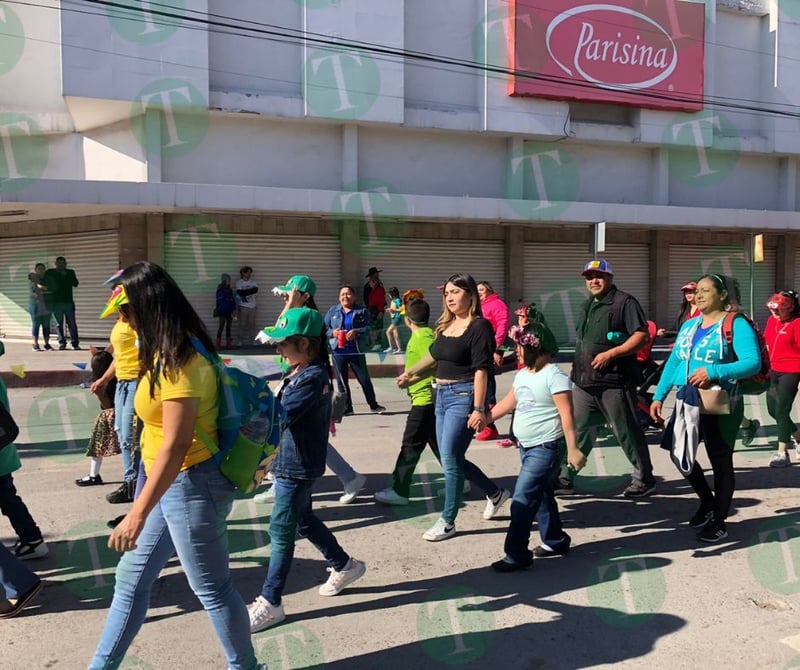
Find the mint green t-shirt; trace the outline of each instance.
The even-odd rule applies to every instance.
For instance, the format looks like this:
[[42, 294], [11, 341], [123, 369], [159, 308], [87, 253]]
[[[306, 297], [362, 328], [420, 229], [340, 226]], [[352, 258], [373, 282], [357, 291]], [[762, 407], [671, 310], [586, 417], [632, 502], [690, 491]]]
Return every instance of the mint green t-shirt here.
[[521, 369], [516, 375], [513, 382], [516, 405], [513, 423], [513, 433], [523, 447], [531, 447], [563, 437], [563, 430], [559, 413], [553, 400], [553, 394], [571, 391], [572, 383], [567, 375], [555, 364], [549, 364], [537, 372], [532, 372], [527, 369]]
[[[406, 347], [405, 370], [409, 370], [427, 354], [435, 338], [434, 332], [430, 327], [426, 326], [413, 331]], [[432, 387], [433, 375], [431, 374], [408, 387], [407, 391], [411, 398], [412, 406], [425, 406], [433, 403], [433, 396]]]

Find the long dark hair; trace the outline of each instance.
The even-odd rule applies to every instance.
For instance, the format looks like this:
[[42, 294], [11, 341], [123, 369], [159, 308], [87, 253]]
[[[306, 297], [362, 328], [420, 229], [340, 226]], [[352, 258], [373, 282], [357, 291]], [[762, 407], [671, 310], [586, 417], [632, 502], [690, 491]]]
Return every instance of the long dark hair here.
[[124, 287], [129, 301], [129, 305], [123, 305], [120, 311], [126, 316], [133, 314], [139, 345], [139, 363], [142, 374], [151, 373], [150, 398], [154, 397], [154, 385], [159, 372], [172, 377], [198, 353], [191, 342], [191, 337], [199, 340], [210, 354], [215, 354], [215, 348], [203, 322], [173, 279], [162, 266], [146, 261], [142, 261], [127, 267], [118, 280]]

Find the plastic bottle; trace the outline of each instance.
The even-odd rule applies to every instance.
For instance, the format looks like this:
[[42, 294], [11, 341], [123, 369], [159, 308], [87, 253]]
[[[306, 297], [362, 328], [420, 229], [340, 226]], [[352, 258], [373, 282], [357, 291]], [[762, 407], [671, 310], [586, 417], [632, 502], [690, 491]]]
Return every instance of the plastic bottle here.
[[249, 439], [258, 444], [262, 444], [266, 441], [269, 428], [269, 418], [266, 413], [266, 407], [260, 407], [253, 411], [245, 423], [242, 427], [242, 433]]
[[612, 332], [607, 333], [607, 340], [612, 344], [616, 346], [621, 344], [628, 339], [628, 335], [624, 333], [612, 331]]

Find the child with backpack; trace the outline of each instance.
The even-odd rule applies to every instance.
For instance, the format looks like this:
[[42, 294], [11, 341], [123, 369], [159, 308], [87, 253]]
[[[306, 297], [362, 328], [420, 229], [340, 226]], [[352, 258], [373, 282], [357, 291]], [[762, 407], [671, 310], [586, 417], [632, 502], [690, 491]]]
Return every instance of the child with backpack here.
[[[555, 341], [540, 324], [530, 323], [523, 327], [513, 327], [511, 332], [518, 358], [525, 366], [515, 375], [512, 390], [486, 414], [493, 421], [514, 410], [513, 429], [519, 446], [521, 467], [512, 498], [510, 524], [506, 535], [504, 558], [491, 565], [496, 572], [509, 572], [527, 569], [536, 558], [567, 554], [572, 539], [563, 531], [554, 494], [554, 485], [564, 456], [571, 468], [578, 472], [583, 466], [587, 457], [578, 449], [572, 405], [572, 383], [567, 375], [552, 363], [552, 354], [545, 343]], [[536, 519], [542, 543], [531, 551], [528, 547], [531, 528]]]
[[[90, 435], [86, 454], [91, 460], [89, 474], [75, 481], [76, 485], [80, 487], [103, 485], [103, 481], [100, 475], [101, 466], [104, 457], [116, 455], [121, 453], [118, 438], [115, 429], [115, 410], [114, 401], [116, 390], [117, 380], [114, 376], [108, 384], [98, 387], [93, 387], [93, 391], [97, 396], [102, 409], [96, 418]], [[113, 361], [113, 356], [107, 351], [101, 350], [94, 353], [91, 362], [92, 378], [94, 382], [102, 377], [110, 367]]]
[[318, 589], [321, 596], [334, 596], [365, 574], [366, 566], [343, 550], [332, 533], [313, 512], [311, 493], [316, 480], [324, 474], [331, 414], [332, 382], [323, 333], [323, 318], [317, 310], [306, 307], [287, 309], [274, 326], [262, 330], [269, 341], [277, 343], [278, 354], [288, 363], [289, 371], [282, 380], [278, 396], [281, 406], [281, 432], [280, 447], [271, 468], [274, 479], [275, 498], [270, 520], [270, 560], [261, 593], [248, 608], [251, 633], [258, 632], [281, 622], [285, 617], [282, 596], [293, 559], [296, 535], [307, 538], [325, 557], [330, 575], [326, 583]]

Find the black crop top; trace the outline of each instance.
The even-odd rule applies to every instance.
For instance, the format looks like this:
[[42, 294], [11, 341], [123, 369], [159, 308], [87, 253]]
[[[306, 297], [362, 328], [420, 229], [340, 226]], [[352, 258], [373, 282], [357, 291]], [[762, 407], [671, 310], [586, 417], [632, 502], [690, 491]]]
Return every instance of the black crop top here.
[[475, 371], [479, 369], [490, 370], [493, 364], [493, 355], [495, 348], [494, 332], [490, 323], [482, 317], [477, 317], [469, 325], [462, 335], [455, 337], [446, 336], [439, 334], [430, 348], [430, 354], [437, 363], [436, 377], [441, 379], [464, 380], [473, 380]]

